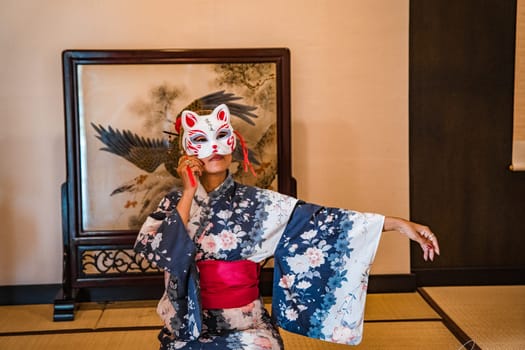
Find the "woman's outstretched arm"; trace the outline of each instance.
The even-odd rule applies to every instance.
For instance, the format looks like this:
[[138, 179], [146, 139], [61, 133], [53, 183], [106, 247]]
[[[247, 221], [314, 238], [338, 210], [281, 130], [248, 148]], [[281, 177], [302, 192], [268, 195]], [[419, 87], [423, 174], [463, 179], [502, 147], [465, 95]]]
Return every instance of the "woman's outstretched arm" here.
[[436, 237], [429, 227], [424, 225], [419, 224], [403, 219], [395, 217], [385, 217], [383, 231], [397, 231], [403, 233], [410, 239], [420, 244], [423, 253], [423, 257], [426, 262], [429, 258], [432, 262], [436, 253], [438, 256], [440, 253], [438, 241]]

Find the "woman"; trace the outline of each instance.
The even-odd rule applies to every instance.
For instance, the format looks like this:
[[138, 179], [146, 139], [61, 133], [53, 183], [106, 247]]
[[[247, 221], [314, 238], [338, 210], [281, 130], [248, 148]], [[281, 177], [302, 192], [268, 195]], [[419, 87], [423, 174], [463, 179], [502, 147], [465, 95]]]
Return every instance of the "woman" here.
[[[311, 337], [344, 344], [357, 344], [361, 341], [368, 272], [376, 251], [381, 232], [397, 230], [420, 244], [424, 259], [433, 260], [439, 249], [438, 241], [428, 227], [397, 218], [314, 205], [271, 191], [235, 183], [228, 171], [235, 146], [235, 134], [230, 123], [230, 114], [227, 105], [219, 105], [208, 116], [185, 110], [181, 116], [183, 128], [182, 147], [186, 153], [179, 163], [178, 172], [182, 180], [182, 188], [167, 195], [145, 222], [137, 238], [135, 250], [165, 270], [165, 291], [157, 310], [165, 325], [159, 336], [162, 349], [282, 349], [283, 345], [276, 326]], [[260, 263], [273, 256], [275, 261], [271, 319], [264, 307], [258, 289]]]

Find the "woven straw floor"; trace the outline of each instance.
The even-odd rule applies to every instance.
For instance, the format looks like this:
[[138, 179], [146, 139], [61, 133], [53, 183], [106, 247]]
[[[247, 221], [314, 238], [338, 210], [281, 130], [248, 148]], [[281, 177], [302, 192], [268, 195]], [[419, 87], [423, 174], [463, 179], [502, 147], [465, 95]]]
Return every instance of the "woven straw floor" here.
[[[523, 308], [525, 287], [478, 287], [469, 290], [458, 287], [425, 288], [419, 293], [369, 294], [366, 306], [364, 340], [358, 347], [352, 347], [324, 342], [281, 331], [286, 350], [387, 349], [473, 349], [470, 343], [463, 345], [466, 339], [473, 339], [483, 349], [525, 349]], [[159, 349], [156, 337], [161, 324], [155, 312], [156, 301], [139, 301], [111, 303], [85, 303], [78, 306], [74, 322], [52, 322], [53, 305], [0, 306], [0, 349], [26, 349], [59, 350], [110, 349], [114, 350]], [[505, 292], [505, 300], [514, 300], [514, 310], [506, 308], [493, 309], [489, 301], [496, 299], [496, 295]], [[496, 335], [495, 329], [501, 329], [501, 333]], [[449, 327], [448, 320], [457, 328]], [[457, 327], [463, 337], [458, 337]]]
[[461, 287], [426, 287], [422, 289], [422, 294], [437, 305], [446, 322], [461, 329], [469, 340], [483, 350], [498, 349], [525, 349], [525, 286], [465, 286]]

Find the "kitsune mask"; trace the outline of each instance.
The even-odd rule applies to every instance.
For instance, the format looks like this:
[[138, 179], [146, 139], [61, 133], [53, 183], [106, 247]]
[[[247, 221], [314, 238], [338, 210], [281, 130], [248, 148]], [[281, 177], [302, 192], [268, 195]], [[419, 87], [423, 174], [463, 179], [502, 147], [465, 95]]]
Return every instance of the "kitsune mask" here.
[[192, 111], [183, 111], [181, 115], [181, 123], [184, 129], [182, 141], [182, 146], [187, 155], [195, 155], [201, 159], [209, 157], [213, 154], [226, 155], [232, 153], [236, 144], [234, 132], [230, 122], [230, 113], [228, 108], [224, 103], [215, 108], [211, 114], [201, 116]]

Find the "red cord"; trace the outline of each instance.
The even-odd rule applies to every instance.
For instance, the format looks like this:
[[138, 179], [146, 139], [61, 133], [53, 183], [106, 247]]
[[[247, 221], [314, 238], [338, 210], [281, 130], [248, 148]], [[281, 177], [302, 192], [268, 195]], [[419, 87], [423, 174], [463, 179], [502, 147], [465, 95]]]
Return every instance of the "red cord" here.
[[192, 171], [190, 167], [191, 166], [186, 166], [186, 170], [190, 181], [190, 183], [192, 187], [196, 187], [196, 180]]
[[257, 176], [251, 163], [249, 160], [248, 151], [246, 144], [242, 136], [236, 131], [234, 131], [234, 133], [238, 138], [241, 143], [242, 150], [243, 154], [243, 167], [245, 172], [247, 172], [248, 168], [249, 168], [251, 172], [255, 177]]

